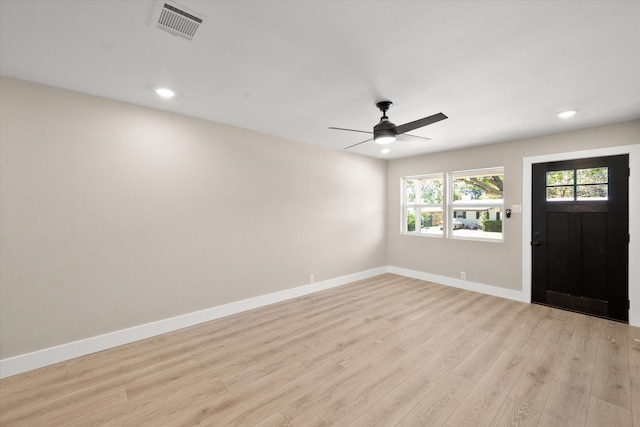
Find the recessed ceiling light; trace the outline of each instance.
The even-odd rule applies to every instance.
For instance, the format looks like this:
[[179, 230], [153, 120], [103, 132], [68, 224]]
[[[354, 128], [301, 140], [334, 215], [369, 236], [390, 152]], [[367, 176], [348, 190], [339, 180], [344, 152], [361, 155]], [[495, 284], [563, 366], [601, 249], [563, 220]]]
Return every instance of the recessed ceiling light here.
[[560, 112], [558, 115], [558, 117], [563, 118], [569, 118], [575, 115], [577, 111], [573, 110], [568, 110], [566, 111]]
[[165, 88], [156, 88], [155, 91], [160, 97], [166, 98], [170, 98], [174, 96], [175, 94], [175, 92], [169, 89]]
[[381, 152], [383, 154], [387, 154], [392, 150], [389, 148], [384, 148], [386, 149], [382, 149]]

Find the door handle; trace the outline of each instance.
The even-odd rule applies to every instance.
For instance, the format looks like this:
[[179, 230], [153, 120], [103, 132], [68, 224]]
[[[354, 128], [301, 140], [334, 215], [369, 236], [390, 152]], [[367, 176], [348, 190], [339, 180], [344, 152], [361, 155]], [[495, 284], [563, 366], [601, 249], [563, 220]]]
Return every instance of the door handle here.
[[532, 241], [531, 244], [531, 246], [541, 246], [541, 242], [539, 241]]

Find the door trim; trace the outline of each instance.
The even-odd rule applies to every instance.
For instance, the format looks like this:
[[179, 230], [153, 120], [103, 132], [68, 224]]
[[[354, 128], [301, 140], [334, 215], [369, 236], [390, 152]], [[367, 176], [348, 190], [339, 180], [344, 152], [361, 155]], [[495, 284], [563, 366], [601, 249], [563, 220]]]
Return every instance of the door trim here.
[[522, 183], [522, 294], [524, 302], [531, 303], [531, 267], [532, 267], [530, 242], [532, 241], [531, 231], [532, 223], [531, 199], [532, 195], [532, 164], [595, 157], [601, 157], [624, 154], [629, 154], [629, 166], [632, 171], [629, 181], [629, 232], [632, 237], [630, 242], [628, 255], [629, 259], [629, 298], [630, 302], [629, 325], [640, 327], [640, 286], [631, 286], [640, 283], [640, 263], [630, 261], [640, 259], [640, 144], [630, 145], [535, 156], [523, 158]]

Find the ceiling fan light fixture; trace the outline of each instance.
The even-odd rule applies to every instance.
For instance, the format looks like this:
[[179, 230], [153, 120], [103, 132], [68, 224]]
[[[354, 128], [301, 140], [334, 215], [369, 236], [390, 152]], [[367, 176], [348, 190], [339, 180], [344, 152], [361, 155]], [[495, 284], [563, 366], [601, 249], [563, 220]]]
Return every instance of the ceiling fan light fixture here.
[[396, 140], [396, 136], [392, 134], [388, 135], [376, 135], [373, 139], [376, 143], [381, 145], [390, 144]]

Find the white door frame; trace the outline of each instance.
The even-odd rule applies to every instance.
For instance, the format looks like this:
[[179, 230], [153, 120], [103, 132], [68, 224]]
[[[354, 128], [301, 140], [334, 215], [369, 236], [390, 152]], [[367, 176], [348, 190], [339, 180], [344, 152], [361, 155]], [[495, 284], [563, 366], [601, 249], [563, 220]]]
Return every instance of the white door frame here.
[[629, 166], [632, 172], [629, 181], [629, 230], [631, 237], [629, 245], [629, 275], [628, 279], [630, 307], [629, 314], [629, 325], [640, 327], [640, 261], [640, 209], [640, 144], [630, 145], [537, 156], [523, 158], [522, 199], [522, 297], [525, 302], [531, 303], [531, 248], [530, 244], [532, 240], [531, 231], [531, 205], [532, 165], [536, 163], [542, 163], [575, 159], [629, 154]]

